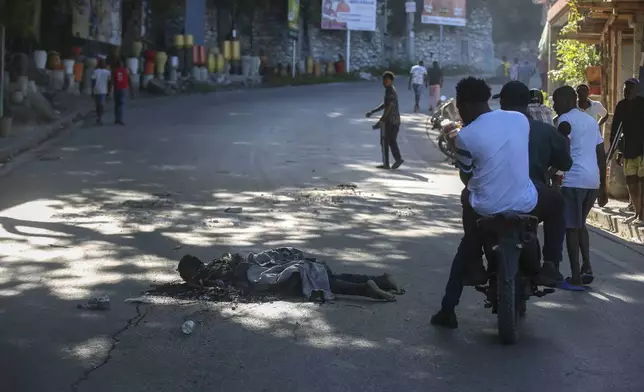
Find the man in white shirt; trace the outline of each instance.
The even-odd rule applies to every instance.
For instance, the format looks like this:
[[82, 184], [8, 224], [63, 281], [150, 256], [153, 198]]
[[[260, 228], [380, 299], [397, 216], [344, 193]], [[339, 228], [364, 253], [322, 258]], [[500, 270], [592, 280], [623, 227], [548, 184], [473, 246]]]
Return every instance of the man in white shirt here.
[[[432, 325], [450, 328], [458, 328], [455, 309], [460, 299], [464, 285], [481, 285], [487, 282], [488, 277], [482, 263], [481, 251], [484, 245], [476, 222], [480, 217], [506, 212], [512, 212], [536, 215], [544, 222], [545, 239], [543, 248], [544, 266], [553, 269], [549, 276], [558, 275], [558, 265], [562, 258], [564, 233], [561, 222], [563, 202], [557, 192], [545, 187], [537, 188], [530, 178], [529, 145], [530, 124], [525, 114], [513, 111], [491, 110], [488, 103], [491, 96], [491, 89], [484, 80], [468, 77], [460, 81], [456, 88], [456, 100], [460, 115], [465, 125], [456, 138], [457, 165], [463, 182], [466, 186], [461, 195], [464, 234], [452, 264], [450, 275], [440, 311], [431, 318]], [[500, 93], [501, 100], [510, 93], [509, 89], [522, 89], [518, 92], [527, 107], [529, 100], [529, 89], [519, 82], [509, 82]]]
[[601, 128], [608, 118], [608, 112], [599, 101], [594, 101], [589, 98], [590, 91], [589, 90], [589, 86], [585, 84], [580, 84], [577, 88], [576, 92], [578, 97], [577, 104], [577, 108], [594, 118]]
[[420, 98], [424, 87], [428, 86], [427, 85], [427, 70], [424, 66], [424, 62], [419, 60], [418, 64], [413, 66], [410, 71], [409, 84], [409, 90], [413, 89], [415, 96], [415, 101], [414, 112], [420, 111]]
[[102, 126], [102, 121], [105, 103], [109, 90], [109, 85], [111, 77], [111, 72], [105, 68], [105, 59], [100, 58], [97, 67], [93, 72], [92, 77], [93, 95], [95, 100], [97, 117], [97, 124]]
[[[561, 192], [564, 198], [564, 215], [566, 223], [566, 244], [571, 266], [571, 277], [567, 281], [574, 286], [591, 283], [593, 279], [592, 269], [589, 258], [589, 235], [586, 226], [586, 219], [596, 199], [601, 207], [608, 202], [606, 183], [606, 157], [603, 140], [598, 124], [595, 119], [589, 116], [577, 108], [577, 96], [574, 89], [567, 85], [556, 90], [553, 95], [554, 107], [559, 116], [558, 126], [562, 133], [569, 133], [571, 155], [573, 163], [569, 171], [565, 174], [561, 188]], [[580, 270], [579, 255], [581, 249], [583, 262]]]

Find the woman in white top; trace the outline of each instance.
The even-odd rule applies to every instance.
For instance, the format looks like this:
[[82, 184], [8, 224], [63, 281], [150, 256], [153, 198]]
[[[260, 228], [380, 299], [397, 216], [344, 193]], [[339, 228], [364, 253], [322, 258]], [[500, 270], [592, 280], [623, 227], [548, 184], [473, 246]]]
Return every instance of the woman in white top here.
[[578, 100], [577, 105], [579, 109], [594, 118], [598, 123], [601, 128], [608, 118], [608, 112], [603, 106], [600, 102], [589, 99], [589, 88], [586, 84], [582, 84], [577, 87], [576, 93], [577, 91]]

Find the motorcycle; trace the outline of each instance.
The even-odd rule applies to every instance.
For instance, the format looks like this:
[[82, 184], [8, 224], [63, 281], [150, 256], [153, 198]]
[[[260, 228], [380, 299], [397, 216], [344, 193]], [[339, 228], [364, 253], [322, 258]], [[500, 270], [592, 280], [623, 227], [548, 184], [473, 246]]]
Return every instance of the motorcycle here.
[[453, 145], [454, 139], [461, 127], [460, 122], [461, 120], [453, 98], [448, 99], [444, 96], [442, 96], [439, 104], [430, 117], [430, 122], [433, 128], [440, 131], [436, 141], [438, 147], [441, 152], [453, 161], [455, 157]]
[[487, 286], [476, 286], [476, 290], [486, 295], [485, 307], [492, 309], [493, 314], [497, 314], [497, 326], [500, 339], [503, 344], [515, 344], [518, 340], [518, 327], [519, 319], [525, 316], [527, 309], [527, 302], [530, 297], [541, 297], [553, 293], [554, 289], [548, 288], [540, 289], [535, 280], [539, 272], [541, 255], [537, 236], [538, 220], [536, 216], [512, 213], [504, 213], [479, 219], [478, 224], [484, 234], [485, 252], [488, 263], [489, 282]]

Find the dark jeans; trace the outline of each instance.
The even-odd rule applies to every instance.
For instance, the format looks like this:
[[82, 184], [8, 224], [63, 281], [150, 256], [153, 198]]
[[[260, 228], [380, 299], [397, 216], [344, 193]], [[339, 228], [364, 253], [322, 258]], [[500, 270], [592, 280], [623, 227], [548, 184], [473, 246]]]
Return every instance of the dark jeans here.
[[[463, 280], [468, 270], [469, 263], [482, 263], [482, 250], [484, 246], [484, 237], [478, 227], [477, 220], [482, 217], [469, 204], [469, 192], [467, 188], [462, 191], [461, 200], [463, 209], [462, 218], [464, 233], [454, 258], [442, 303], [442, 307], [449, 310], [453, 309], [458, 305], [463, 289]], [[544, 223], [544, 236], [543, 257], [544, 261], [550, 261], [559, 264], [563, 256], [563, 244], [565, 236], [565, 224], [563, 210], [563, 198], [559, 192], [545, 186], [537, 186], [538, 194], [538, 202], [536, 207], [530, 214], [538, 217], [539, 221]]]
[[106, 98], [106, 95], [102, 94], [95, 94], [94, 96], [96, 112], [98, 121], [101, 121], [103, 116]]
[[114, 89], [115, 115], [115, 122], [123, 122], [123, 118], [125, 107], [126, 95], [127, 91], [123, 89]]
[[389, 165], [389, 150], [390, 150], [396, 162], [400, 162], [402, 159], [399, 147], [397, 142], [397, 138], [399, 130], [399, 125], [385, 124], [381, 133], [381, 146], [382, 152], [383, 164]]

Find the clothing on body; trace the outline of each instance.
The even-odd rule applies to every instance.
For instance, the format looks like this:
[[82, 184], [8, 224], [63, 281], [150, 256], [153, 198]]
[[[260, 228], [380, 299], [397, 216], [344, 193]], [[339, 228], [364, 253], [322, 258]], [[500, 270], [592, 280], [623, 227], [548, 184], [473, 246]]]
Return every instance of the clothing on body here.
[[562, 187], [589, 189], [599, 189], [600, 185], [600, 175], [597, 157], [596, 149], [598, 145], [603, 144], [603, 140], [598, 123], [595, 119], [578, 109], [573, 109], [569, 112], [564, 114], [559, 117], [559, 123], [568, 122], [572, 128], [569, 136], [571, 156], [573, 161], [571, 169], [566, 172], [563, 180]]
[[467, 186], [470, 193], [470, 204], [477, 213], [484, 216], [505, 212], [527, 213], [533, 210], [537, 203], [537, 191], [530, 177], [529, 146], [530, 123], [525, 115], [518, 112], [495, 110], [482, 115], [460, 130], [456, 138], [456, 148], [457, 166], [463, 173], [472, 174]]

